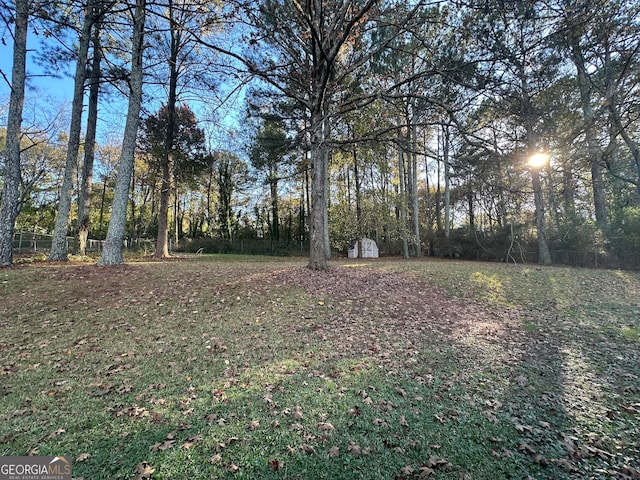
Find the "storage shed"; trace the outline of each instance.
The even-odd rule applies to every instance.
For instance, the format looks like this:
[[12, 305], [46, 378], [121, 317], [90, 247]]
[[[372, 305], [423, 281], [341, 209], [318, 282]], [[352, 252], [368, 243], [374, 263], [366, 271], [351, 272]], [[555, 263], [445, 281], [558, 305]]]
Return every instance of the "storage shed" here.
[[[367, 238], [363, 238], [359, 242], [355, 242], [349, 247], [348, 254], [348, 258], [379, 258], [379, 251], [377, 245], [375, 241]], [[359, 255], [359, 244], [362, 249], [362, 255]]]

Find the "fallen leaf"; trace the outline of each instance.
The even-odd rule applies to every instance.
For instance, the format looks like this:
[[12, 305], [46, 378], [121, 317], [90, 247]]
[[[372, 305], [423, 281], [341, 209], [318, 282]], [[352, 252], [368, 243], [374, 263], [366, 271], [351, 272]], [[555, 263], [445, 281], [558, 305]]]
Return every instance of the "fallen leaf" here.
[[427, 467], [434, 467], [438, 468], [441, 467], [450, 466], [451, 464], [445, 459], [441, 457], [436, 456], [432, 456], [428, 459], [427, 463]]
[[424, 466], [423, 466], [419, 468], [419, 473], [418, 477], [421, 478], [426, 478], [435, 473], [435, 472], [436, 471], [431, 468]]
[[356, 456], [360, 455], [362, 453], [362, 449], [359, 445], [352, 443], [351, 443], [348, 448], [348, 452]]
[[8, 443], [16, 439], [17, 437], [17, 435], [13, 434], [11, 435], [10, 435], [0, 438], [0, 444]]
[[339, 455], [339, 447], [335, 446], [334, 446], [329, 449], [329, 454], [328, 452], [329, 457], [338, 457]]
[[78, 455], [75, 460], [77, 462], [82, 462], [86, 460], [91, 457], [91, 454], [87, 453], [83, 453], [83, 454]]
[[259, 428], [259, 421], [255, 420], [254, 420], [250, 422], [247, 428], [251, 431], [254, 431]]
[[545, 457], [544, 457], [540, 454], [536, 454], [533, 459], [533, 462], [542, 466], [547, 466], [548, 464], [548, 462]]
[[403, 467], [400, 470], [403, 475], [410, 476], [414, 474], [414, 470], [412, 466], [408, 465]]
[[304, 452], [308, 454], [313, 454], [315, 453], [315, 449], [313, 446], [306, 444], [301, 444], [300, 447], [300, 449]]
[[335, 429], [333, 425], [331, 423], [325, 422], [320, 422], [319, 424], [318, 422], [318, 427], [320, 430], [327, 431], [332, 431]]
[[209, 461], [211, 464], [215, 464], [220, 462], [222, 461], [222, 457], [219, 453], [212, 456]]
[[134, 471], [137, 474], [135, 478], [138, 480], [149, 479], [154, 472], [155, 472], [155, 468], [151, 467], [148, 462], [142, 462], [137, 464]]
[[279, 472], [282, 468], [283, 465], [281, 461], [274, 459], [269, 462], [269, 468], [274, 471], [277, 472]]
[[527, 443], [523, 441], [521, 441], [518, 448], [520, 451], [524, 451], [530, 454], [534, 454], [536, 453], [534, 449]]
[[49, 440], [63, 433], [65, 433], [65, 429], [60, 428], [47, 435], [44, 440]]
[[381, 426], [385, 427], [389, 424], [383, 420], [379, 418], [375, 418], [373, 421], [373, 424], [377, 426]]
[[408, 427], [409, 425], [404, 415], [402, 415], [401, 417], [400, 415], [400, 420], [399, 422], [401, 426], [403, 426]]
[[562, 459], [553, 460], [553, 463], [557, 466], [569, 471], [573, 470], [573, 465], [565, 458], [560, 458]]
[[623, 465], [621, 468], [621, 474], [622, 472], [625, 476], [626, 475], [632, 479], [640, 479], [640, 470], [636, 468], [627, 465]]

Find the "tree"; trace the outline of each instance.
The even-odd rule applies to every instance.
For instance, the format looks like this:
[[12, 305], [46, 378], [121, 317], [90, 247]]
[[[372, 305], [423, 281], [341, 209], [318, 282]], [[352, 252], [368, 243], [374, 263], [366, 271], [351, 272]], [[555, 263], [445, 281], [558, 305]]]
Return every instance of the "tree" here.
[[[155, 115], [148, 116], [143, 122], [140, 141], [142, 149], [153, 159], [156, 170], [160, 172], [160, 176], [162, 183], [160, 195], [160, 209], [158, 213], [158, 234], [156, 248], [156, 257], [161, 258], [168, 255], [168, 231], [169, 205], [171, 193], [177, 189], [177, 185], [180, 181], [184, 182], [197, 176], [207, 167], [207, 159], [205, 155], [205, 140], [204, 131], [198, 127], [194, 112], [184, 103], [171, 109], [169, 105], [163, 105]], [[167, 154], [167, 138], [170, 134], [172, 138], [170, 149]], [[174, 194], [176, 204], [179, 199]]]
[[279, 208], [278, 185], [281, 179], [280, 167], [287, 159], [287, 155], [292, 151], [292, 141], [288, 139], [282, 122], [267, 117], [261, 129], [257, 134], [252, 145], [249, 149], [250, 160], [254, 168], [265, 172], [266, 177], [265, 181], [269, 185], [270, 193], [271, 214], [270, 225], [271, 239], [274, 241], [280, 241], [280, 219]]
[[[327, 181], [331, 142], [331, 125], [342, 113], [356, 109], [364, 101], [362, 95], [344, 84], [348, 78], [355, 81], [373, 56], [385, 48], [389, 41], [405, 29], [408, 19], [413, 18], [417, 8], [407, 11], [390, 2], [380, 6], [375, 0], [314, 0], [304, 3], [280, 1], [264, 2], [257, 17], [250, 11], [249, 16], [255, 20], [253, 25], [256, 38], [264, 38], [268, 43], [264, 47], [262, 59], [248, 60], [251, 70], [298, 105], [304, 112], [312, 173], [312, 208], [310, 218], [310, 253], [309, 268], [317, 270], [327, 270], [329, 253]], [[372, 36], [376, 23], [380, 23], [380, 31], [384, 30], [384, 34], [374, 42]]]
[[90, 218], [91, 192], [93, 177], [93, 168], [95, 155], [96, 133], [98, 117], [98, 103], [101, 78], [102, 49], [101, 40], [101, 16], [95, 19], [94, 23], [91, 43], [93, 55], [89, 75], [89, 89], [88, 108], [84, 146], [84, 156], [82, 164], [78, 197], [78, 209], [77, 228], [79, 243], [79, 253], [84, 256], [86, 252], [86, 245], [90, 229]]
[[79, 35], [79, 41], [78, 54], [74, 79], [74, 85], [72, 103], [71, 123], [69, 131], [65, 169], [53, 238], [48, 261], [64, 261], [68, 260], [67, 244], [66, 240], [73, 187], [73, 178], [76, 170], [78, 153], [80, 145], [81, 124], [83, 108], [84, 88], [87, 75], [87, 59], [92, 36], [91, 31], [98, 14], [99, 4], [98, 0], [91, 0], [84, 6], [86, 10], [81, 31]]
[[21, 173], [20, 172], [20, 144], [22, 117], [25, 91], [26, 71], [27, 36], [31, 2], [27, 0], [15, 0], [14, 30], [13, 35], [14, 45], [11, 89], [7, 128], [6, 149], [4, 164], [2, 198], [0, 204], [0, 266], [8, 266], [12, 264], [13, 246], [12, 248], [15, 222], [19, 210]]
[[134, 161], [137, 133], [142, 100], [144, 37], [146, 12], [146, 0], [136, 0], [135, 7], [131, 13], [132, 17], [132, 34], [131, 68], [129, 80], [130, 92], [127, 115], [117, 176], [110, 222], [103, 251], [97, 265], [118, 265], [123, 263], [123, 246], [126, 223], [128, 197]]
[[238, 221], [234, 207], [234, 195], [246, 180], [247, 174], [246, 165], [235, 155], [230, 152], [224, 151], [214, 153], [217, 167], [218, 205], [217, 209], [219, 234], [223, 239], [232, 240], [238, 225]]

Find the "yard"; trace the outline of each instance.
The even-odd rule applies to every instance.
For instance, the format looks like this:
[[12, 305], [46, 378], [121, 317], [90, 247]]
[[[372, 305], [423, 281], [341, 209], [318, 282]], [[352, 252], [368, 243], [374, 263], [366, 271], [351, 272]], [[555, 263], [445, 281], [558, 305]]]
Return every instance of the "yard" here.
[[32, 263], [0, 271], [0, 455], [70, 455], [75, 479], [210, 479], [215, 478], [282, 479], [640, 479], [640, 274], [631, 272], [431, 260], [334, 260], [329, 274], [307, 270], [303, 259], [203, 255], [166, 261], [134, 261], [122, 267], [100, 267], [79, 260], [66, 264]]

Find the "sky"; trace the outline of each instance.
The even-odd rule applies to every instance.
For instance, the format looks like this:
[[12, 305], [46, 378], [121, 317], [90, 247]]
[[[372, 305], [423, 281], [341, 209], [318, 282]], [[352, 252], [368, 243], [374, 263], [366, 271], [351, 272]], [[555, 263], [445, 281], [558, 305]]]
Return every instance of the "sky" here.
[[[27, 58], [27, 73], [31, 76], [28, 80], [28, 90], [25, 95], [30, 96], [36, 93], [42, 97], [53, 97], [62, 101], [70, 101], [68, 97], [73, 87], [73, 79], [66, 77], [57, 79], [49, 76], [43, 76], [43, 69], [34, 62], [34, 49], [38, 47], [39, 38], [35, 38], [31, 32], [28, 37], [27, 47], [29, 50]], [[11, 76], [13, 49], [11, 38], [7, 32], [3, 36], [4, 42], [0, 42], [0, 70], [8, 80], [11, 80]], [[4, 78], [0, 80], [0, 94], [3, 99], [9, 95], [10, 89]]]
[[[59, 125], [61, 130], [68, 130], [68, 118], [70, 114], [73, 88], [73, 80], [72, 75], [76, 65], [68, 64], [60, 77], [53, 77], [45, 74], [42, 67], [35, 63], [35, 51], [39, 46], [41, 37], [37, 37], [30, 32], [28, 39], [27, 74], [27, 89], [25, 93], [25, 122], [29, 122], [29, 118], [53, 118], [57, 112], [66, 112], [58, 118], [66, 118], [66, 124]], [[124, 126], [127, 107], [125, 99], [118, 95], [111, 95], [101, 98], [99, 107], [98, 142], [103, 144], [118, 141]], [[6, 115], [9, 100], [12, 63], [13, 49], [10, 35], [5, 31], [2, 36], [6, 44], [0, 42], [0, 119], [0, 125], [6, 125]], [[218, 125], [218, 129], [231, 130], [238, 128], [238, 104], [242, 102], [236, 101], [222, 109], [222, 119], [223, 125]], [[199, 118], [205, 118], [210, 115], [206, 111], [198, 112], [200, 107], [196, 101], [189, 102]], [[146, 104], [147, 109], [152, 106]]]

